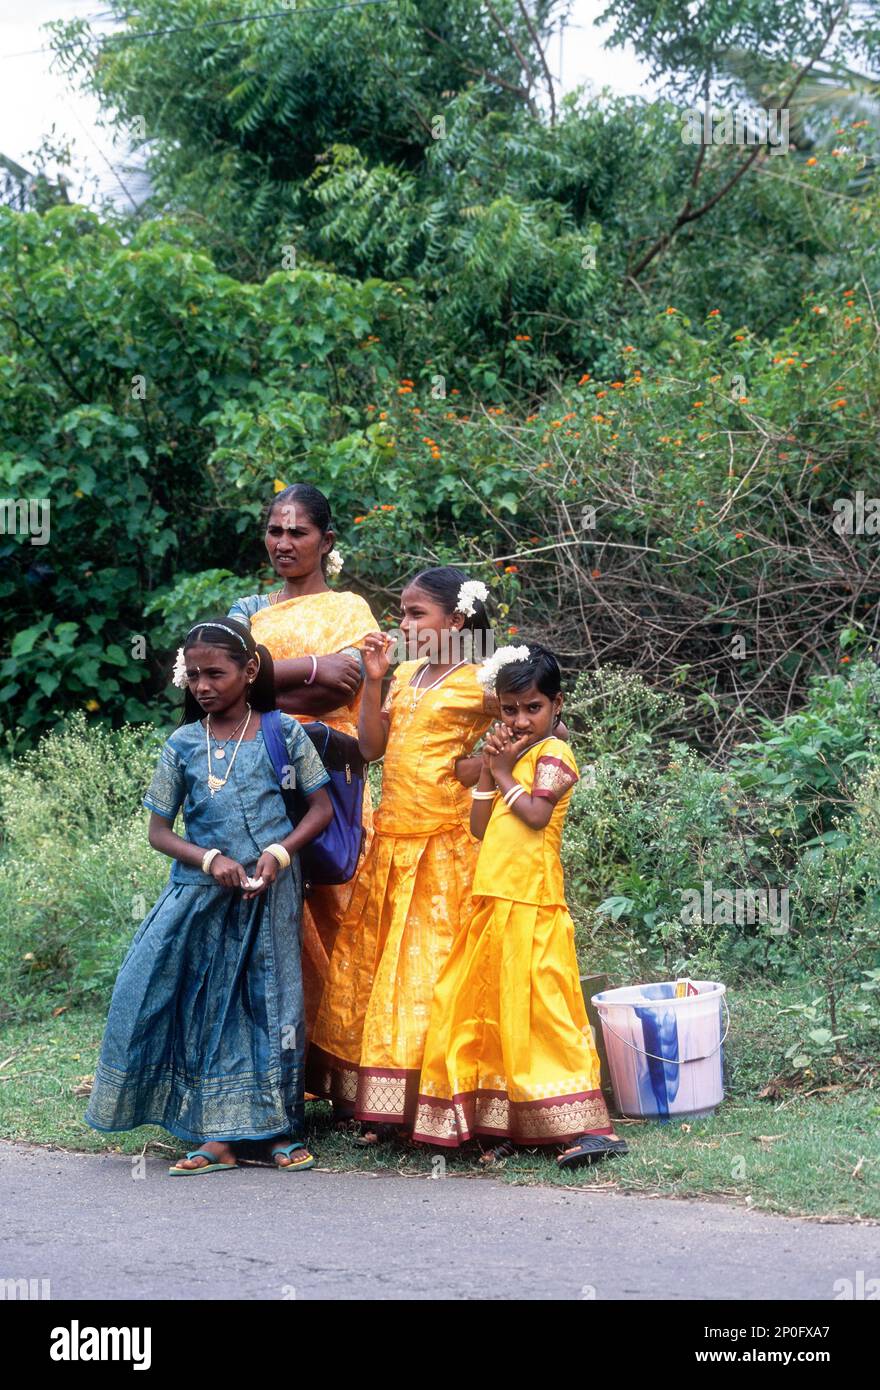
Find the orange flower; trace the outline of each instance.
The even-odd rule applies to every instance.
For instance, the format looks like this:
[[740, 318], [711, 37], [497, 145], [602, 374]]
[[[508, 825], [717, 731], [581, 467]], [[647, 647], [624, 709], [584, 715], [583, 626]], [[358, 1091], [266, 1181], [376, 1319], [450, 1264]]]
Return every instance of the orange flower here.
[[704, 401], [699, 400], [692, 403], [694, 408], [700, 408], [704, 405]]
[[600, 414], [595, 414], [591, 417], [593, 422], [600, 423], [604, 423], [605, 419], [604, 415]]
[[396, 509], [395, 505], [391, 504], [381, 504], [381, 511], [391, 511]]
[[507, 630], [508, 635], [512, 635], [517, 634], [519, 630], [518, 626], [509, 626]]
[[560, 420], [550, 421], [551, 428], [555, 429], [561, 427], [562, 422]]
[[596, 393], [598, 399], [604, 398], [607, 394], [607, 390], [603, 390]]
[[379, 414], [379, 416], [380, 420], [384, 420], [387, 419], [387, 412], [383, 411], [382, 410]]
[[818, 161], [816, 157], [811, 157], [806, 160], [806, 164], [808, 167], [816, 165]]
[[354, 517], [354, 524], [359, 524], [363, 522], [366, 518], [362, 515]]
[[708, 316], [719, 316], [721, 311], [717, 308], [710, 311]]
[[510, 574], [518, 572], [518, 567], [515, 565], [510, 565], [504, 567], [504, 572]]
[[617, 390], [624, 389], [625, 383], [620, 381], [616, 381], [611, 383], [611, 388]]
[[677, 309], [673, 307], [667, 307], [666, 311], [665, 311], [667, 315], [672, 315], [677, 313]]
[[593, 579], [597, 579], [601, 577], [601, 571], [598, 569], [593, 569], [591, 572], [591, 576]]
[[851, 661], [849, 656], [843, 656], [841, 659], [841, 664], [847, 664]]
[[745, 337], [745, 335], [735, 335], [735, 340], [738, 341], [743, 341]]
[[696, 506], [699, 507], [704, 507], [706, 504], [704, 500], [701, 499], [696, 502]]
[[635, 347], [631, 345], [627, 345], [621, 350], [625, 353], [630, 353], [636, 351]]
[[739, 398], [738, 397], [739, 403], [744, 404], [748, 403], [749, 399], [747, 396], [744, 396]]
[[834, 402], [833, 402], [830, 408], [833, 409], [838, 409], [846, 406], [847, 402], [846, 398], [841, 398]]
[[738, 531], [734, 534], [736, 539], [740, 539], [744, 538], [744, 533]]
[[460, 390], [456, 388], [452, 388], [450, 392], [451, 395], [456, 395], [460, 394]]
[[591, 379], [590, 374], [585, 373], [579, 380], [578, 383], [579, 386], [588, 383]]

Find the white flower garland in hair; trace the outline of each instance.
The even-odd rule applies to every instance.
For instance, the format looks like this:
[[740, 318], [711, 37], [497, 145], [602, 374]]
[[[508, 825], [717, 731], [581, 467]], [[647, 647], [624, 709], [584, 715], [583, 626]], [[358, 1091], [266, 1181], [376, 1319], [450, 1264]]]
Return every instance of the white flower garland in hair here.
[[528, 645], [515, 646], [510, 646], [498, 648], [493, 655], [477, 668], [477, 678], [486, 693], [495, 694], [495, 684], [499, 670], [503, 666], [511, 662], [529, 660], [530, 652]]
[[469, 580], [462, 584], [456, 601], [455, 610], [467, 616], [473, 616], [475, 612], [475, 599], [485, 603], [488, 596], [488, 587], [480, 581]]
[[178, 647], [172, 677], [172, 683], [179, 688], [186, 688], [187, 684], [185, 656], [183, 647]]
[[340, 573], [344, 564], [344, 558], [338, 549], [333, 549], [327, 556], [326, 571], [327, 577], [334, 577]]

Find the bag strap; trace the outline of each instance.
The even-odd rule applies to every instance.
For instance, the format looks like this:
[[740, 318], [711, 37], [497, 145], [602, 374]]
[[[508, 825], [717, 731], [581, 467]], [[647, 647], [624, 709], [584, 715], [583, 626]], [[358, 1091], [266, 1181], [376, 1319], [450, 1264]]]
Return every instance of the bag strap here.
[[280, 786], [284, 787], [285, 769], [289, 764], [289, 755], [281, 726], [280, 713], [277, 709], [261, 714], [261, 725], [267, 750]]

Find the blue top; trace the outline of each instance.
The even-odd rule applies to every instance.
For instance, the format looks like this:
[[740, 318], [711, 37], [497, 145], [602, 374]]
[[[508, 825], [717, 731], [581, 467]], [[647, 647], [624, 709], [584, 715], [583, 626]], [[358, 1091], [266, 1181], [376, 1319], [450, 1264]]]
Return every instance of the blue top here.
[[[208, 787], [206, 735], [200, 720], [177, 728], [165, 744], [143, 803], [147, 808], [173, 822], [182, 806], [185, 826], [185, 839], [206, 849], [216, 847], [250, 871], [268, 844], [283, 840], [293, 831], [261, 729], [252, 740], [241, 742], [227, 783], [212, 796]], [[306, 796], [331, 781], [308, 735], [291, 715], [280, 713], [281, 726], [289, 754], [290, 767], [286, 771], [286, 788], [298, 787]], [[213, 885], [213, 880], [198, 867], [173, 860], [170, 883]], [[211, 747], [214, 776], [226, 777], [235, 743], [227, 742], [225, 760], [217, 760]]]

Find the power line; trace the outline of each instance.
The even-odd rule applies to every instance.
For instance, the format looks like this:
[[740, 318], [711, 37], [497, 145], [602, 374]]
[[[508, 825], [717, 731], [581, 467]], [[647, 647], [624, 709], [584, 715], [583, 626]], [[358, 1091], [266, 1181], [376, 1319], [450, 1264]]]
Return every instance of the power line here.
[[[116, 32], [101, 36], [100, 43], [104, 44], [115, 40], [125, 42], [181, 33], [194, 33], [212, 27], [236, 25], [271, 18], [288, 18], [324, 14], [373, 6], [390, 4], [392, 0], [348, 0], [348, 2], [328, 6], [299, 8], [295, 5], [287, 7], [283, 10], [204, 22], [199, 24], [177, 26], [149, 31]], [[0, 55], [8, 59], [67, 50], [73, 45], [63, 45], [58, 49], [50, 46], [11, 54]]]

